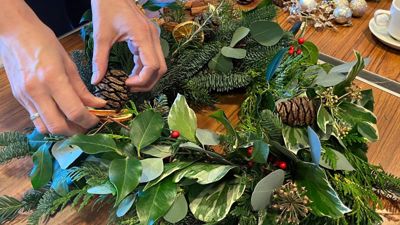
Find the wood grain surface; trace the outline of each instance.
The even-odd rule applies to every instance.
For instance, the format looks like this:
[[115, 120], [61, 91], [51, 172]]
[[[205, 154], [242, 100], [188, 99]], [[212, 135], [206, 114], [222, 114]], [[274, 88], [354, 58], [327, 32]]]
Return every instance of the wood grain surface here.
[[[388, 171], [400, 176], [400, 168], [398, 163], [400, 159], [400, 98], [391, 95], [378, 89], [373, 88], [376, 104], [376, 113], [378, 117], [378, 126], [381, 137], [380, 141], [370, 145], [370, 150], [368, 155], [371, 161], [376, 164], [381, 164]], [[18, 130], [21, 131], [25, 128], [32, 126], [27, 114], [12, 95], [4, 70], [0, 70], [0, 131]], [[28, 174], [32, 166], [31, 158], [24, 158], [26, 159], [15, 160], [8, 164], [0, 166], [0, 195], [8, 195], [20, 198], [24, 192], [31, 188]], [[88, 209], [79, 213], [70, 207], [58, 214], [47, 223], [53, 225], [63, 224], [72, 225], [78, 224], [86, 225], [95, 225], [106, 224], [108, 212], [105, 208], [99, 213], [92, 212]], [[244, 97], [241, 95], [226, 95], [220, 97], [220, 102], [215, 107], [223, 109], [232, 122], [237, 123], [240, 104]], [[198, 117], [199, 127], [206, 128], [218, 131], [223, 131], [223, 127], [207, 116], [214, 111], [210, 109], [203, 109], [197, 113]], [[82, 44], [78, 35], [72, 35], [62, 40], [63, 45], [69, 50], [82, 48]], [[9, 224], [26, 224], [27, 215], [20, 215], [16, 221]], [[363, 88], [371, 88], [368, 85], [360, 83]], [[395, 225], [396, 223], [385, 222], [385, 225]]]
[[[370, 71], [396, 81], [400, 82], [400, 50], [393, 49], [381, 43], [370, 31], [368, 25], [371, 18], [373, 18], [374, 12], [378, 9], [382, 9], [389, 10], [392, 0], [382, 0], [378, 1], [368, 1], [368, 9], [365, 15], [360, 18], [352, 18], [353, 27], [339, 27], [338, 31], [334, 31], [333, 29], [327, 29], [321, 32], [316, 31], [313, 27], [309, 27], [304, 37], [317, 45], [321, 52], [344, 61], [352, 61], [355, 59], [353, 50], [357, 50], [365, 57], [370, 57], [371, 61], [366, 69]], [[286, 20], [288, 13], [284, 13], [280, 9], [277, 20], [286, 31], [292, 26]]]

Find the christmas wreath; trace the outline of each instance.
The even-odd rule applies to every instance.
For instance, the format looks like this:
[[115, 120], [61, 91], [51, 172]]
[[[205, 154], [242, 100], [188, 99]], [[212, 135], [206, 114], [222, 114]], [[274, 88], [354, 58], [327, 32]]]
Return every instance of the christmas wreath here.
[[[88, 86], [95, 94], [108, 100], [108, 109], [92, 109], [102, 120], [102, 124], [87, 133], [68, 137], [40, 134], [35, 130], [27, 135], [16, 132], [0, 133], [0, 163], [31, 155], [34, 166], [31, 173], [32, 188], [20, 200], [9, 196], [0, 196], [0, 223], [12, 220], [21, 212], [32, 211], [27, 223], [36, 224], [46, 220], [70, 204], [79, 210], [89, 205], [96, 208], [110, 204], [109, 224], [116, 224], [255, 224], [379, 224], [382, 220], [376, 209], [382, 207], [399, 213], [400, 179], [387, 173], [380, 167], [369, 164], [366, 157], [367, 143], [377, 140], [376, 118], [373, 112], [374, 102], [371, 90], [362, 90], [351, 83], [367, 62], [356, 52], [357, 61], [337, 66], [318, 63], [318, 49], [311, 43], [299, 37], [295, 42], [296, 27], [290, 32], [283, 31], [278, 24], [270, 21], [274, 14], [273, 6], [266, 2], [242, 1], [213, 5], [193, 5], [170, 3], [162, 16], [161, 34], [164, 51], [170, 69], [152, 93], [129, 96], [123, 86], [124, 75], [132, 69], [125, 44], [116, 44], [110, 54], [110, 67], [105, 80], [96, 87]], [[234, 126], [220, 109], [210, 116], [225, 127], [226, 132], [219, 134], [209, 130], [198, 128], [196, 114], [190, 106], [212, 104], [214, 93], [246, 88], [246, 97], [241, 107], [240, 122]], [[88, 78], [91, 49], [90, 26], [83, 30], [86, 43], [85, 52], [74, 52], [73, 57], [80, 64], [79, 69], [84, 80]], [[158, 10], [160, 5], [151, 0], [142, 7]], [[197, 15], [185, 21], [187, 11]]]

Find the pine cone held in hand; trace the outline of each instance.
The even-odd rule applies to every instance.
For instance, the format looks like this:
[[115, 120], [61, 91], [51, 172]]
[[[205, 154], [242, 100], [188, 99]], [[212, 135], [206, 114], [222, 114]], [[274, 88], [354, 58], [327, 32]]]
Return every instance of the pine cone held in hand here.
[[288, 101], [280, 102], [277, 106], [277, 111], [282, 120], [282, 122], [288, 125], [293, 126], [299, 126], [310, 125], [314, 122], [316, 111], [315, 113], [315, 108], [312, 102], [306, 97], [296, 97]]
[[101, 82], [97, 85], [95, 87], [94, 95], [103, 99], [107, 101], [107, 103], [104, 109], [111, 109], [120, 111], [129, 99], [129, 91], [125, 83], [126, 79], [128, 78], [128, 74], [121, 70], [115, 70], [111, 69], [113, 70], [108, 70], [105, 76]]

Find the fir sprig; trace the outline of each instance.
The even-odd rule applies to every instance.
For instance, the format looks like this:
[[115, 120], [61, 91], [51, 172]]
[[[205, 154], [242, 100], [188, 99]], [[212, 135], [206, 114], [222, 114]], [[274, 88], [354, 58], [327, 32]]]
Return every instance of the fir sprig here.
[[16, 216], [17, 216], [19, 211], [23, 208], [23, 203], [20, 201], [12, 197], [6, 196], [0, 196], [0, 224], [2, 224], [8, 221], [14, 220]]

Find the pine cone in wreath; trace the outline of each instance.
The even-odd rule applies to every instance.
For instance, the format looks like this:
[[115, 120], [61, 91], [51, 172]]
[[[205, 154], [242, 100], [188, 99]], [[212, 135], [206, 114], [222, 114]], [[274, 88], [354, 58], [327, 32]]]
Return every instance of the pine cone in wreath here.
[[282, 120], [282, 122], [288, 125], [293, 126], [298, 126], [311, 125], [315, 118], [315, 108], [312, 102], [306, 97], [296, 97], [292, 99], [287, 101], [281, 102], [277, 105], [277, 111]]
[[115, 70], [111, 69], [113, 70], [108, 70], [105, 76], [101, 82], [97, 85], [95, 87], [94, 95], [103, 99], [107, 101], [107, 103], [104, 109], [111, 109], [120, 111], [125, 104], [129, 99], [129, 91], [125, 83], [126, 79], [128, 78], [128, 74], [121, 70]]

